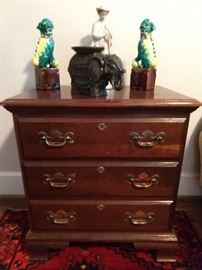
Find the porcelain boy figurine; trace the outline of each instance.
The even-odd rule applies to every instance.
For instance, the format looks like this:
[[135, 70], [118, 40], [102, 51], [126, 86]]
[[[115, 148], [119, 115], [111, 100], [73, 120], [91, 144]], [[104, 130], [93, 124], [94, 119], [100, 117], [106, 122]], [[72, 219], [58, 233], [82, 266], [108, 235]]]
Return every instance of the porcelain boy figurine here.
[[93, 39], [92, 46], [99, 47], [104, 47], [104, 49], [103, 53], [106, 54], [110, 54], [110, 48], [112, 44], [112, 36], [106, 24], [106, 17], [110, 10], [103, 6], [101, 6], [96, 8], [99, 18], [93, 25], [92, 30], [92, 37]]
[[156, 52], [154, 46], [154, 44], [152, 38], [152, 33], [155, 28], [154, 24], [148, 19], [144, 19], [146, 20], [143, 20], [140, 26], [141, 35], [140, 38], [138, 45], [138, 53], [137, 57], [133, 60], [132, 67], [135, 68], [152, 68], [156, 69], [156, 64], [157, 66], [156, 59]]
[[38, 43], [35, 53], [32, 59], [33, 65], [36, 67], [43, 68], [54, 68], [58, 66], [58, 61], [54, 59], [53, 53], [54, 49], [53, 31], [53, 26], [52, 22], [49, 19], [45, 18], [38, 24], [37, 29], [39, 29], [40, 30], [41, 36]]

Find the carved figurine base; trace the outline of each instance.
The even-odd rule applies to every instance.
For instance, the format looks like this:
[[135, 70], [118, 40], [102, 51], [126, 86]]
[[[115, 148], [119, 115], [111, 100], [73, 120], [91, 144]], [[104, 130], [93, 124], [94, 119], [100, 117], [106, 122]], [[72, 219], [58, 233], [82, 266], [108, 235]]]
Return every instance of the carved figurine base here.
[[130, 89], [133, 90], [154, 90], [155, 84], [156, 74], [156, 70], [152, 68], [133, 68], [131, 72], [130, 85]]
[[60, 89], [59, 74], [59, 69], [57, 68], [35, 68], [36, 90], [58, 90]]

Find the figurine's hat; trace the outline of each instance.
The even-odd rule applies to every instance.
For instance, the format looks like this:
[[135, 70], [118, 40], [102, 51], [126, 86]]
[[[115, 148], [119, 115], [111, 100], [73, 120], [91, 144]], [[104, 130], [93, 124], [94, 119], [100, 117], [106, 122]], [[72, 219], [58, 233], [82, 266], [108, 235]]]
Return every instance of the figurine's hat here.
[[108, 8], [104, 5], [100, 5], [100, 6], [96, 8], [97, 12], [99, 12], [104, 11], [108, 13], [110, 11], [109, 8]]

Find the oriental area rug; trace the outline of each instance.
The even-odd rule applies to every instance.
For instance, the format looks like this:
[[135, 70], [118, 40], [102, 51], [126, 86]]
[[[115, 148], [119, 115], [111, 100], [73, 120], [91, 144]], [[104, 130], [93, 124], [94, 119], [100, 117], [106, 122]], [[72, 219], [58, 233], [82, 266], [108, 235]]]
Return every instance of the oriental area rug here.
[[62, 250], [50, 250], [49, 253], [48, 260], [39, 262], [33, 262], [29, 261], [29, 254], [22, 243], [24, 239], [28, 228], [27, 211], [17, 211], [7, 210], [0, 219], [0, 270], [202, 270], [202, 246], [188, 219], [184, 211], [177, 211], [175, 214], [174, 228], [178, 235], [180, 250], [175, 263], [157, 263], [153, 258], [152, 253], [136, 250], [133, 245], [128, 243], [120, 244], [107, 243], [103, 244], [99, 243], [73, 243], [68, 247]]

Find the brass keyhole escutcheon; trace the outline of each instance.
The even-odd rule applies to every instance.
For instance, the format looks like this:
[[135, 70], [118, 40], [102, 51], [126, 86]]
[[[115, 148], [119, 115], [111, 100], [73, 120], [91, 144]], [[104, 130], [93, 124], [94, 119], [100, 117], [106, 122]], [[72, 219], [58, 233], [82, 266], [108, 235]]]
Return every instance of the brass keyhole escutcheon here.
[[105, 205], [101, 203], [99, 204], [98, 204], [97, 208], [99, 211], [103, 211], [105, 209]]
[[107, 127], [108, 126], [104, 123], [99, 123], [97, 126], [97, 127], [100, 131], [104, 131]]
[[97, 166], [97, 172], [101, 174], [105, 172], [105, 168], [103, 166], [99, 166], [98, 168]]

